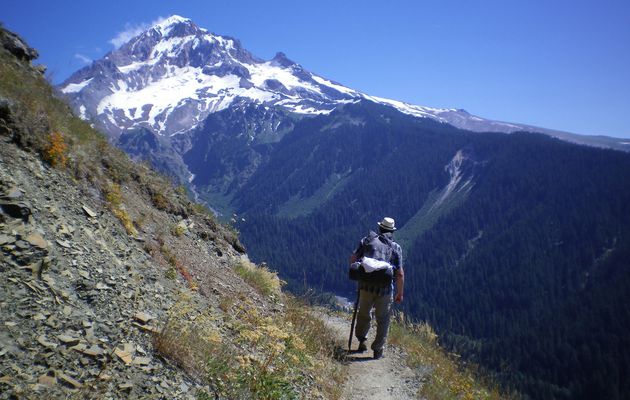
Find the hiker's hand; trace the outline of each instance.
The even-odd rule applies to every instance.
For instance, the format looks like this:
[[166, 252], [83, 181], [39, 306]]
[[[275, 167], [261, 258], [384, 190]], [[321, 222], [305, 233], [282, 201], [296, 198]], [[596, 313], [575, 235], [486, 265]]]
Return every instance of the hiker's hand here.
[[401, 293], [397, 293], [395, 298], [395, 302], [399, 304], [403, 302], [403, 294]]

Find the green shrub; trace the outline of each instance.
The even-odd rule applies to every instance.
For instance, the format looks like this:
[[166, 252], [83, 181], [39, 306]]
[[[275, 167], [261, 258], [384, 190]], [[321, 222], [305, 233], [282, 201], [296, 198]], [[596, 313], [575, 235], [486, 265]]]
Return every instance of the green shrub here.
[[180, 224], [174, 224], [171, 228], [170, 230], [172, 235], [176, 237], [180, 237], [184, 234], [186, 230], [185, 226], [184, 226]]
[[151, 196], [151, 199], [155, 207], [159, 209], [160, 210], [167, 210], [169, 207], [170, 203], [166, 197], [161, 193], [157, 192], [153, 192]]

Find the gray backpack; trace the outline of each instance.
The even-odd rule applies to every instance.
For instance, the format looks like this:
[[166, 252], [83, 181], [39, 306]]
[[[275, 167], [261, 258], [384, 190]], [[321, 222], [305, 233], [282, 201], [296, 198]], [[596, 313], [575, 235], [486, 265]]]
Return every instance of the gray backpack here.
[[393, 241], [383, 234], [378, 234], [372, 231], [364, 238], [362, 242], [363, 250], [363, 256], [383, 261], [390, 262], [393, 252]]
[[[363, 257], [369, 257], [378, 260], [390, 263], [394, 249], [393, 245], [393, 241], [383, 234], [378, 234], [370, 230], [370, 233], [361, 241]], [[393, 269], [387, 269], [379, 270], [368, 273], [365, 271], [359, 259], [359, 262], [353, 263], [350, 267], [349, 276], [351, 280], [357, 280], [378, 285], [384, 285], [391, 284], [393, 277]]]

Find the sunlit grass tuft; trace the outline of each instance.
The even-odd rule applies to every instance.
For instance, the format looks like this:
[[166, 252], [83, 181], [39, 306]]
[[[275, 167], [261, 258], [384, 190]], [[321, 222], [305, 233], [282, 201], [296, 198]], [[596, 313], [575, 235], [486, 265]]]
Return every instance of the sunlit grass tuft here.
[[132, 220], [124, 206], [123, 199], [119, 184], [113, 183], [108, 186], [105, 192], [105, 198], [111, 211], [119, 220], [129, 235], [135, 236], [137, 235], [137, 231]]
[[240, 260], [234, 267], [235, 272], [240, 276], [251, 286], [267, 297], [279, 294], [283, 283], [275, 272], [270, 271], [266, 266], [258, 266], [246, 260]]

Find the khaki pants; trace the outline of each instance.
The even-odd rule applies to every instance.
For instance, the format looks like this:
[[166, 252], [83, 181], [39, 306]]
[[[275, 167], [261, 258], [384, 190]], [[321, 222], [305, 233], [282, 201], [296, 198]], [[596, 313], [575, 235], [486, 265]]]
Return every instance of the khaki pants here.
[[357, 321], [355, 331], [356, 338], [360, 341], [366, 340], [368, 332], [370, 328], [371, 318], [371, 309], [375, 308], [375, 316], [377, 327], [376, 336], [371, 346], [372, 350], [382, 350], [385, 344], [388, 332], [390, 317], [390, 312], [392, 301], [392, 294], [381, 296], [361, 289], [359, 296], [359, 305], [357, 315]]

